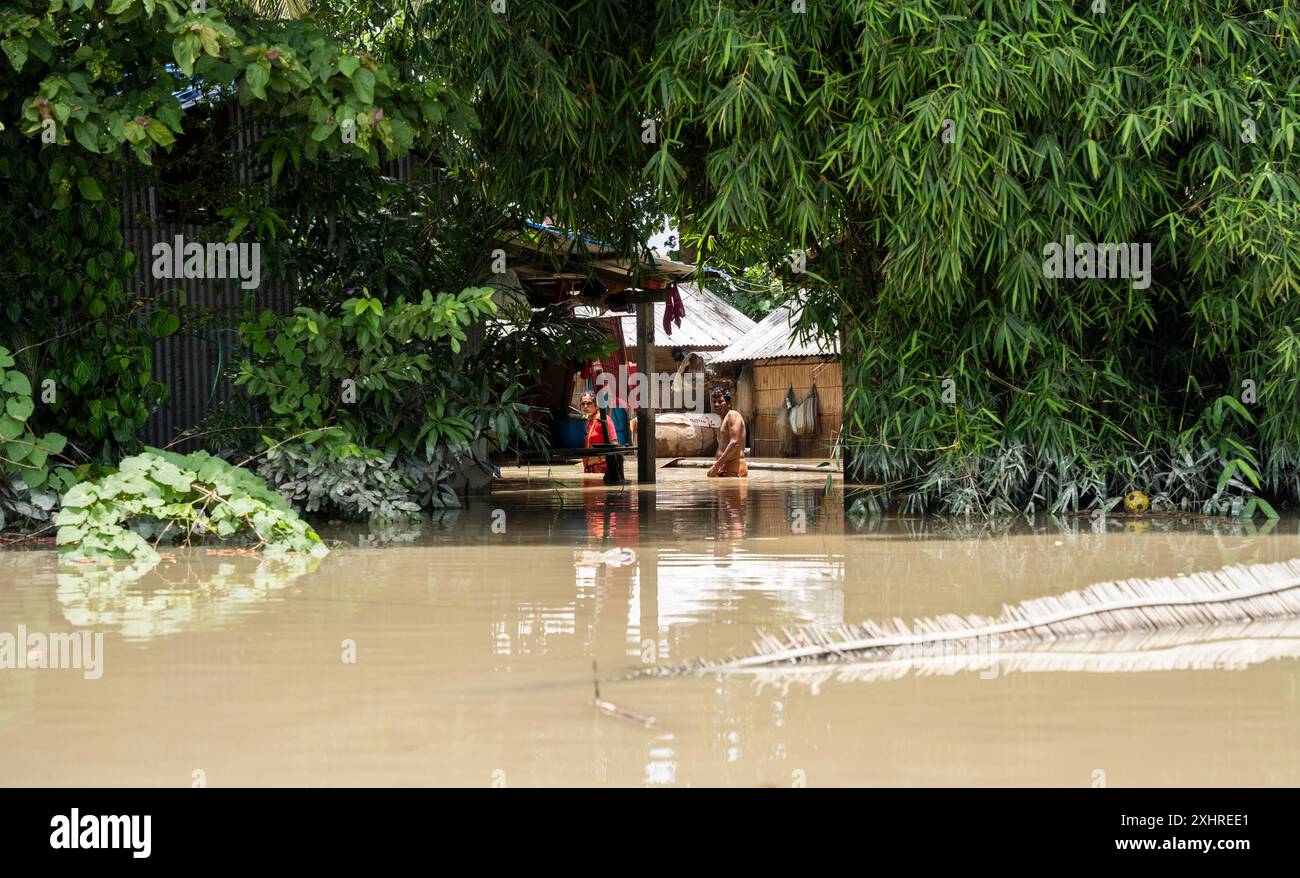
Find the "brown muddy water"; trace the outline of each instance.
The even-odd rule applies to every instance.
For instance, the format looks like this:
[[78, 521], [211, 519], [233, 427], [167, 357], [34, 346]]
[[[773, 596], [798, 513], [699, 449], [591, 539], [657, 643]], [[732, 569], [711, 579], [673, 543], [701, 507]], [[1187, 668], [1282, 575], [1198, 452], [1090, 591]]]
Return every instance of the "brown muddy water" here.
[[[570, 470], [509, 470], [491, 497], [421, 524], [384, 529], [322, 528], [344, 544], [312, 568], [190, 550], [136, 579], [60, 568], [54, 551], [0, 551], [0, 632], [103, 632], [102, 676], [88, 680], [82, 670], [0, 669], [0, 785], [468, 785], [834, 786], [845, 785], [1300, 785], [1300, 660], [1282, 657], [1233, 669], [915, 674], [876, 680], [698, 676], [615, 680], [644, 665], [743, 652], [756, 628], [969, 612], [997, 614], [1000, 605], [1121, 577], [1154, 576], [1300, 557], [1300, 523], [1286, 519], [1270, 529], [1227, 522], [1110, 519], [1097, 533], [1087, 520], [1023, 522], [1010, 528], [929, 520], [887, 520], [859, 528], [845, 519], [841, 487], [816, 474], [754, 473], [747, 484], [705, 479], [702, 470], [662, 470], [657, 495], [585, 482]], [[657, 720], [651, 729], [592, 709], [592, 660], [598, 662], [602, 699]]]

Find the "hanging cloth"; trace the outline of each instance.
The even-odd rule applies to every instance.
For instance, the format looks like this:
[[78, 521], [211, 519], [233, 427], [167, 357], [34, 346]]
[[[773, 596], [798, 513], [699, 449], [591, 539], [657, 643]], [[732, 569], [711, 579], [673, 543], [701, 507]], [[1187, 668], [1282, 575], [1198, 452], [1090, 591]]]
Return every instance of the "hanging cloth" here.
[[[662, 325], [665, 335], [671, 337], [673, 326], [680, 327], [686, 312], [677, 283], [673, 282], [667, 286], [667, 297], [664, 303]], [[662, 284], [658, 281], [646, 281], [646, 289], [660, 289]]]
[[[815, 435], [817, 431], [818, 397], [815, 381], [810, 391], [803, 401], [790, 408], [789, 416], [791, 432], [796, 437], [803, 437]], [[792, 391], [789, 398], [793, 400]]]
[[797, 456], [797, 443], [791, 427], [791, 414], [797, 405], [793, 387], [790, 386], [785, 397], [780, 404], [776, 420], [778, 436], [778, 449], [780, 456], [791, 457]]

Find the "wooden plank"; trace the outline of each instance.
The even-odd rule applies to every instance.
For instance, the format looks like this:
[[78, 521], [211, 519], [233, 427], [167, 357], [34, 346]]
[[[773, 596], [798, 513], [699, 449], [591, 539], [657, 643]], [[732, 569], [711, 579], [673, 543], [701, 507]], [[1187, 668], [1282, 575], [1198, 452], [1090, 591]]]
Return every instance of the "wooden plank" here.
[[[653, 484], [655, 480], [655, 411], [649, 404], [653, 401], [645, 383], [639, 385], [637, 413], [638, 483]], [[654, 368], [654, 345], [655, 331], [653, 302], [636, 304], [637, 332], [636, 346], [638, 374], [642, 382], [648, 382]]]
[[[620, 308], [627, 304], [640, 304], [644, 302], [666, 302], [668, 297], [668, 291], [664, 289], [652, 289], [650, 290], [628, 290], [609, 294], [604, 297], [574, 296], [565, 300], [575, 304], [606, 308], [611, 310]], [[614, 276], [601, 277], [602, 280], [622, 280]]]
[[[840, 470], [828, 467], [806, 464], [774, 463], [758, 461], [748, 461], [747, 465], [749, 470], [764, 471], [787, 471], [814, 472], [823, 474], [832, 473], [840, 473]], [[712, 460], [677, 457], [670, 460], [660, 468], [676, 467], [699, 468], [711, 469], [716, 462]]]
[[629, 456], [637, 453], [636, 446], [600, 446], [596, 448], [549, 448], [544, 450], [526, 449], [513, 452], [503, 452], [490, 455], [492, 462], [498, 465], [511, 466], [517, 461], [528, 463], [558, 463], [571, 462], [586, 457], [617, 455], [615, 456]]

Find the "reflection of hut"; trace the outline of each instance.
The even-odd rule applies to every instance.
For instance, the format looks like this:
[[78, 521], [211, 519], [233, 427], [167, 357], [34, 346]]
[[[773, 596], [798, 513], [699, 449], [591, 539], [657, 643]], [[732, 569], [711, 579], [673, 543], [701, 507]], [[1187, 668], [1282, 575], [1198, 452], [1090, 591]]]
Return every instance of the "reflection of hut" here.
[[[791, 306], [783, 306], [771, 313], [740, 339], [709, 359], [710, 367], [734, 370], [736, 381], [735, 406], [748, 423], [747, 444], [754, 456], [793, 456], [819, 458], [828, 456], [839, 435], [843, 415], [842, 374], [837, 341], [833, 338], [801, 337], [796, 328], [801, 314]], [[786, 427], [789, 423], [787, 396], [792, 392], [796, 403], [804, 403], [815, 385], [817, 401], [815, 426], [806, 436], [792, 436]]]

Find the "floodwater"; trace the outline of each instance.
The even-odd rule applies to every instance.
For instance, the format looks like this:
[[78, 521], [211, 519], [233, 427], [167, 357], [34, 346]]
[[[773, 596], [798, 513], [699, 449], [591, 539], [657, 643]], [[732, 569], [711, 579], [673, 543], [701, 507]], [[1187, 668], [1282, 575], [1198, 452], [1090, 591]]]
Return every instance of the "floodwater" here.
[[[1300, 785], [1300, 660], [1288, 657], [1198, 670], [1068, 670], [896, 674], [891, 680], [809, 675], [625, 677], [641, 667], [745, 652], [756, 629], [968, 612], [996, 614], [1004, 603], [1053, 594], [1109, 579], [1157, 576], [1300, 557], [1300, 523], [1286, 519], [1269, 528], [1222, 522], [1044, 520], [1007, 527], [929, 520], [846, 521], [841, 486], [818, 474], [755, 472], [747, 483], [706, 479], [700, 469], [661, 469], [657, 495], [584, 481], [570, 469], [509, 470], [491, 497], [421, 524], [383, 529], [321, 528], [343, 544], [320, 563], [292, 565], [190, 549], [141, 576], [60, 568], [54, 551], [0, 551], [0, 632], [103, 632], [102, 676], [93, 680], [77, 669], [0, 669], [0, 785], [290, 786], [387, 785], [966, 786]], [[592, 708], [594, 660], [602, 699], [656, 721], [651, 728]]]

